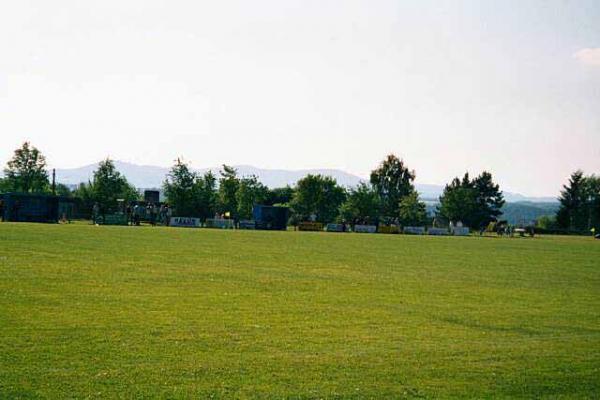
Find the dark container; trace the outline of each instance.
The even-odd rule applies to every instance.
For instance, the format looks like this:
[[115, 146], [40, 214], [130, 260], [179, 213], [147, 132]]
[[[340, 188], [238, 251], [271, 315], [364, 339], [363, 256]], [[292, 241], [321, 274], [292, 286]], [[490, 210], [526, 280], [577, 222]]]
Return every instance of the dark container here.
[[157, 190], [145, 190], [144, 193], [144, 200], [147, 204], [148, 203], [158, 204], [160, 200], [160, 192]]
[[57, 223], [59, 219], [59, 204], [61, 197], [41, 194], [21, 193], [5, 193], [0, 196], [3, 200], [3, 216], [5, 221], [18, 222], [38, 222]]
[[289, 213], [289, 208], [287, 207], [256, 205], [253, 208], [253, 217], [256, 223], [256, 229], [271, 230], [286, 230]]

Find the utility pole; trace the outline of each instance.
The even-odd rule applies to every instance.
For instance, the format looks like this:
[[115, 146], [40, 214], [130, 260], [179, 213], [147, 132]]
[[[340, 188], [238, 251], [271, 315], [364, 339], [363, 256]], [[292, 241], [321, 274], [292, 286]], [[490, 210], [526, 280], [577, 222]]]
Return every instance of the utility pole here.
[[592, 202], [593, 198], [591, 194], [588, 197], [588, 232], [591, 232], [591, 226], [592, 206], [593, 208]]
[[53, 195], [56, 195], [56, 191], [55, 178], [55, 170], [53, 167], [52, 174], [52, 191]]

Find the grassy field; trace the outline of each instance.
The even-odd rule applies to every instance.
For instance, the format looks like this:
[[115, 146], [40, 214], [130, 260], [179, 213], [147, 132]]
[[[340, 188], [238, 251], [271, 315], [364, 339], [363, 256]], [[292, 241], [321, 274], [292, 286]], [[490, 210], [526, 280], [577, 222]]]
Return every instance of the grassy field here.
[[582, 237], [490, 238], [468, 237], [424, 237], [320, 233], [200, 230], [171, 228], [14, 224], [0, 223], [0, 398], [357, 398], [600, 398], [600, 241]]

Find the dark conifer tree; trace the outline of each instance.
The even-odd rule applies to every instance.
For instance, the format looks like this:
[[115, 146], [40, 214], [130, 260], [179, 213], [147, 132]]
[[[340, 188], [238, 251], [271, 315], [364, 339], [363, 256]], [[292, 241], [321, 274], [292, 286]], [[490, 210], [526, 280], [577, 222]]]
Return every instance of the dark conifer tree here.
[[578, 170], [571, 174], [568, 185], [563, 185], [563, 189], [559, 198], [560, 207], [557, 213], [557, 222], [559, 226], [564, 229], [573, 229], [578, 230], [583, 228], [585, 224], [585, 218], [583, 210], [585, 202], [585, 178], [582, 170]]

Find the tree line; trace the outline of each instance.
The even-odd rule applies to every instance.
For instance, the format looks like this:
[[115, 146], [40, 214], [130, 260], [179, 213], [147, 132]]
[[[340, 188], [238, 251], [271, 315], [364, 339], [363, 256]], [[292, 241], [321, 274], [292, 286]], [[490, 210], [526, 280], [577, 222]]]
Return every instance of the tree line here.
[[568, 184], [564, 185], [559, 198], [560, 206], [555, 216], [547, 218], [543, 221], [547, 229], [556, 229], [578, 233], [586, 233], [592, 230], [594, 232], [600, 229], [600, 177], [593, 174], [585, 176], [583, 171], [578, 170], [571, 174]]
[[[256, 175], [240, 176], [234, 167], [223, 165], [217, 177], [210, 171], [200, 175], [181, 159], [177, 159], [171, 168], [162, 186], [163, 192], [175, 216], [196, 217], [204, 220], [216, 214], [224, 215], [236, 220], [252, 219], [252, 207], [256, 204], [285, 206], [290, 208], [290, 224], [296, 224], [301, 221], [330, 222], [344, 222], [350, 224], [399, 224], [405, 226], [431, 225], [461, 222], [473, 229], [481, 229], [502, 217], [501, 209], [505, 202], [498, 184], [494, 183], [491, 173], [484, 171], [472, 178], [467, 172], [462, 178], [457, 177], [445, 186], [434, 216], [427, 215], [426, 208], [414, 186], [416, 173], [394, 154], [390, 154], [370, 173], [369, 180], [351, 188], [342, 187], [333, 177], [314, 174], [310, 174], [299, 180], [294, 187], [270, 188], [261, 183]], [[97, 202], [104, 212], [117, 210], [118, 198], [128, 203], [141, 200], [139, 193], [116, 168], [112, 160], [107, 159], [99, 163], [90, 182], [81, 183], [74, 191], [59, 183], [54, 189], [55, 194], [77, 198], [85, 210], [89, 210]], [[594, 175], [584, 176], [580, 170], [573, 174], [561, 194], [561, 207], [551, 223], [566, 229], [581, 230], [600, 224], [600, 179]], [[26, 142], [14, 154], [4, 170], [4, 177], [0, 179], [0, 192], [14, 191], [34, 193], [51, 193], [51, 188], [45, 158], [38, 149]]]

